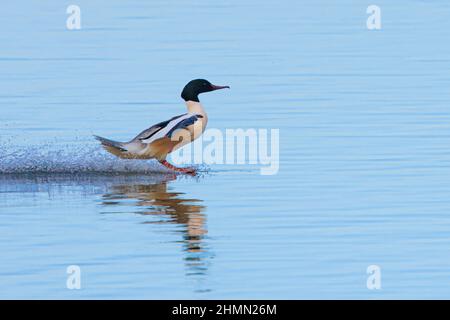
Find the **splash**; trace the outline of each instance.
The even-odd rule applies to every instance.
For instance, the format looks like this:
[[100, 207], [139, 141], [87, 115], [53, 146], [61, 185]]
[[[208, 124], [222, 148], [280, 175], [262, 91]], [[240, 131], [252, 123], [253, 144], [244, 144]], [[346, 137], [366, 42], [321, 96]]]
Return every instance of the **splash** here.
[[119, 174], [164, 173], [168, 171], [155, 161], [151, 160], [146, 161], [140, 160], [123, 160], [115, 157], [109, 154], [97, 145], [91, 144], [82, 145], [77, 143], [73, 144], [60, 144], [50, 143], [35, 145], [13, 145], [9, 143], [0, 143], [0, 174], [13, 173], [13, 174], [22, 173], [115, 173]]

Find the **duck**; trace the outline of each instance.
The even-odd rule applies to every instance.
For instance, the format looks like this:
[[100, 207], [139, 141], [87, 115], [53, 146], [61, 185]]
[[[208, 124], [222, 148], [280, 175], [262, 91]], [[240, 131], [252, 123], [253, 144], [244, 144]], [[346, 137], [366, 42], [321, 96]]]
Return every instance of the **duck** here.
[[[229, 86], [220, 86], [211, 84], [208, 80], [202, 79], [195, 79], [186, 84], [181, 93], [181, 98], [185, 101], [187, 112], [183, 114], [175, 116], [165, 121], [160, 122], [141, 132], [131, 140], [127, 142], [121, 142], [94, 135], [95, 139], [99, 141], [104, 149], [110, 153], [122, 159], [155, 159], [161, 164], [168, 169], [175, 172], [196, 175], [196, 169], [192, 167], [177, 167], [167, 161], [168, 154], [192, 142], [201, 136], [205, 130], [208, 122], [208, 117], [204, 108], [199, 99], [199, 95], [203, 93], [229, 88]], [[186, 140], [186, 134], [190, 135]]]

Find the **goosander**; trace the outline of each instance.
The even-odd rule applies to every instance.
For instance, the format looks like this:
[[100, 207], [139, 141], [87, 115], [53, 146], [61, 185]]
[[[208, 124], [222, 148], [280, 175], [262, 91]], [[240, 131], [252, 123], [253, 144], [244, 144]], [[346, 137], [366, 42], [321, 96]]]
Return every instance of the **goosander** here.
[[[107, 151], [120, 158], [125, 159], [156, 159], [164, 166], [173, 171], [196, 175], [195, 168], [179, 168], [169, 163], [166, 159], [167, 155], [173, 151], [197, 139], [205, 130], [208, 120], [207, 114], [199, 100], [198, 95], [202, 93], [228, 88], [230, 86], [217, 86], [204, 79], [197, 79], [189, 82], [184, 88], [181, 95], [185, 102], [187, 107], [187, 113], [176, 116], [168, 120], [158, 123], [143, 131], [129, 142], [121, 142], [115, 141], [98, 136], [93, 136], [98, 140]], [[182, 131], [187, 130], [190, 134], [190, 139], [183, 139]]]

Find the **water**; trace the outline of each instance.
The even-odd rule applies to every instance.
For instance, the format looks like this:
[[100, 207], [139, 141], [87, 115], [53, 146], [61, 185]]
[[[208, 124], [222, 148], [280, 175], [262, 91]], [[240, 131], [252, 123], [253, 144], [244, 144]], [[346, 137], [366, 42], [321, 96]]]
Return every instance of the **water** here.
[[[82, 30], [66, 31], [66, 5], [53, 0], [33, 4], [26, 1], [4, 2], [1, 12], [0, 95], [0, 298], [185, 298], [189, 299], [236, 298], [450, 298], [450, 224], [449, 79], [450, 45], [449, 3], [445, 1], [378, 1], [382, 14], [382, 31], [366, 30], [366, 1], [280, 1], [276, 3], [249, 1], [150, 1], [75, 1], [82, 11]], [[277, 175], [261, 176], [257, 166], [204, 165], [199, 178], [174, 176], [155, 163], [116, 160], [101, 150], [91, 135], [96, 134], [124, 141], [153, 124], [185, 111], [179, 95], [184, 83], [194, 78], [205, 78], [233, 89], [202, 95], [202, 100], [209, 114], [209, 128], [280, 128], [280, 169]], [[82, 290], [66, 289], [66, 267], [77, 264], [82, 270]], [[382, 290], [368, 290], [366, 268], [374, 263], [382, 269]]]

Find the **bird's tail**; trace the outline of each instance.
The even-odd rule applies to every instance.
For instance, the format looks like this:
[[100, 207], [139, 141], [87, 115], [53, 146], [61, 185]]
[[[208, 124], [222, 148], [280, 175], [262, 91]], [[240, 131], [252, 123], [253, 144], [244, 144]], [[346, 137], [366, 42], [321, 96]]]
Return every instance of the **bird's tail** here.
[[97, 139], [107, 151], [115, 155], [120, 157], [125, 153], [129, 150], [124, 148], [124, 144], [120, 142], [115, 141], [98, 136], [94, 135], [95, 139]]

